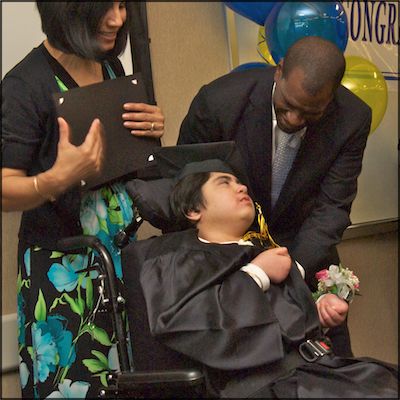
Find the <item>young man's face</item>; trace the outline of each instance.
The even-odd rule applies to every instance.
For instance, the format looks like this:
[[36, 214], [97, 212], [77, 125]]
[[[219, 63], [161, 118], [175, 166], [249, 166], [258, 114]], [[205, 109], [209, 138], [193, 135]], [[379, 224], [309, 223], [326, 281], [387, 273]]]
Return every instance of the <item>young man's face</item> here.
[[255, 210], [253, 202], [247, 192], [247, 187], [239, 182], [235, 176], [227, 173], [212, 172], [207, 182], [203, 185], [202, 189], [203, 201], [204, 207], [200, 206], [200, 210], [196, 214], [197, 222], [202, 228], [206, 228], [210, 227], [223, 230], [231, 230], [241, 234], [242, 236], [252, 223], [255, 216]]

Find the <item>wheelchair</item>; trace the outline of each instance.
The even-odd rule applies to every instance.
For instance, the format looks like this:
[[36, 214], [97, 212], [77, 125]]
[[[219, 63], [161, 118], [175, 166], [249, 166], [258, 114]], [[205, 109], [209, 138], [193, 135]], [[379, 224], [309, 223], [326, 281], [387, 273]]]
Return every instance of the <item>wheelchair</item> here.
[[[99, 272], [97, 289], [103, 310], [109, 313], [115, 335], [120, 367], [120, 371], [111, 373], [107, 377], [108, 387], [101, 387], [97, 396], [104, 399], [137, 398], [200, 398], [207, 397], [204, 374], [199, 366], [189, 360], [181, 361], [174, 352], [170, 352], [152, 338], [148, 329], [144, 302], [140, 305], [141, 325], [138, 329], [141, 333], [128, 336], [125, 327], [124, 315], [126, 311], [126, 301], [123, 291], [115, 274], [113, 262], [110, 253], [101, 241], [96, 236], [82, 235], [61, 239], [58, 243], [58, 251], [71, 251], [78, 252], [89, 247], [97, 253], [99, 261], [94, 269]], [[143, 196], [144, 185], [157, 193], [161, 191], [166, 195], [169, 191], [171, 182], [167, 179], [153, 179], [158, 177], [148, 173], [144, 179], [154, 178], [148, 181], [137, 179], [132, 180], [134, 194], [130, 193], [134, 200], [134, 217], [132, 223], [114, 237], [115, 245], [122, 250], [129, 242], [129, 237], [137, 232], [144, 220], [143, 216], [152, 225], [165, 231], [169, 229], [164, 211], [160, 209], [155, 210], [148, 203], [149, 199], [153, 200], [157, 198], [153, 193]], [[144, 369], [150, 359], [155, 368], [150, 369]], [[169, 366], [182, 364], [182, 368], [176, 369]], [[156, 207], [164, 208], [163, 204], [156, 204]], [[129, 352], [133, 348], [133, 357]]]
[[[115, 335], [120, 366], [120, 371], [110, 373], [107, 378], [108, 386], [100, 388], [98, 396], [105, 399], [140, 398], [179, 398], [246, 397], [249, 392], [257, 394], [257, 390], [276, 380], [278, 392], [283, 391], [277, 398], [286, 398], [286, 387], [291, 378], [291, 372], [305, 364], [305, 369], [301, 370], [299, 376], [306, 377], [306, 386], [312, 389], [317, 381], [317, 388], [325, 389], [326, 381], [318, 382], [319, 377], [330, 379], [330, 376], [338, 378], [340, 383], [334, 387], [342, 398], [342, 381], [346, 390], [357, 388], [361, 393], [371, 395], [367, 388], [362, 392], [363, 386], [367, 381], [364, 377], [366, 371], [371, 373], [370, 383], [381, 377], [384, 370], [388, 385], [387, 392], [391, 391], [398, 372], [395, 367], [381, 362], [381, 368], [377, 373], [369, 366], [379, 361], [365, 358], [350, 360], [329, 356], [332, 352], [316, 340], [306, 340], [286, 355], [282, 362], [270, 363], [267, 372], [263, 366], [245, 369], [238, 374], [224, 376], [216, 370], [171, 349], [157, 340], [151, 335], [145, 301], [140, 282], [140, 268], [133, 268], [129, 283], [130, 295], [128, 300], [124, 293], [124, 287], [116, 277], [112, 259], [108, 251], [98, 238], [93, 236], [78, 236], [59, 240], [58, 250], [67, 252], [90, 248], [97, 252], [99, 260], [95, 267], [99, 272], [97, 288], [103, 309], [109, 313]], [[128, 244], [130, 235], [138, 230], [144, 219], [164, 233], [183, 229], [173, 224], [170, 213], [168, 197], [174, 183], [172, 179], [155, 177], [154, 179], [132, 179], [126, 186], [135, 206], [134, 218], [131, 224], [115, 236], [114, 242], [121, 250]], [[220, 379], [222, 384], [232, 384], [222, 394], [214, 385]], [[125, 315], [129, 307], [129, 333], [127, 335]], [[356, 367], [354, 380], [345, 374]], [[371, 389], [376, 393], [380, 393], [381, 385], [376, 385]], [[313, 363], [318, 359], [322, 359], [321, 365], [313, 368]], [[336, 374], [326, 367], [338, 368], [339, 372]], [[288, 386], [291, 394], [294, 386], [293, 382]], [[304, 371], [309, 371], [308, 375], [304, 375]], [[324, 397], [328, 393], [323, 391]]]

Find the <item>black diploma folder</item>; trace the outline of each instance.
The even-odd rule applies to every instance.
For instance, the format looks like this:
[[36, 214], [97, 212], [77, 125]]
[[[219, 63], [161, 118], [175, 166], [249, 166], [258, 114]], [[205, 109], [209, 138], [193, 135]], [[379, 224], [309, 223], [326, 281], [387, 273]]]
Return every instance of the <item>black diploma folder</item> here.
[[132, 75], [104, 81], [96, 84], [72, 89], [62, 93], [54, 94], [58, 115], [64, 118], [71, 127], [71, 143], [75, 145], [82, 144], [93, 120], [98, 117], [104, 126], [105, 134], [104, 141], [105, 145], [104, 164], [100, 175], [87, 180], [85, 188], [94, 189], [104, 184], [122, 180], [130, 179], [136, 176], [137, 171], [144, 169], [151, 164], [153, 149], [160, 146], [160, 139], [133, 136], [128, 129], [123, 126], [122, 114], [124, 113], [123, 104], [129, 102], [148, 103], [143, 79], [140, 73]]

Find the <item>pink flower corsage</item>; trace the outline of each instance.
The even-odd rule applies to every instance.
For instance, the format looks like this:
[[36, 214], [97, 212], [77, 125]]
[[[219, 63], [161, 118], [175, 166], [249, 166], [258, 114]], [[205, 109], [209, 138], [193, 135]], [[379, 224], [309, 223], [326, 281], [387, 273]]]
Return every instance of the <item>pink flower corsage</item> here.
[[314, 300], [317, 300], [321, 295], [329, 293], [335, 294], [339, 297], [350, 303], [353, 300], [354, 296], [359, 294], [359, 279], [352, 271], [340, 265], [330, 265], [329, 269], [324, 269], [316, 273], [315, 277], [318, 281], [317, 291], [313, 293]]

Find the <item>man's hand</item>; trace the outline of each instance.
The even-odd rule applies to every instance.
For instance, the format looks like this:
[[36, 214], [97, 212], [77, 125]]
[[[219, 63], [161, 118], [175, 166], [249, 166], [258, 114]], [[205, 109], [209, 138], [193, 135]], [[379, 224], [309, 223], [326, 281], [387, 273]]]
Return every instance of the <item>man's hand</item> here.
[[339, 325], [344, 322], [349, 308], [348, 303], [334, 294], [328, 293], [321, 298], [316, 304], [318, 312], [321, 325], [326, 328], [331, 328]]
[[271, 249], [265, 251], [261, 253], [250, 262], [260, 267], [267, 274], [269, 278], [272, 283], [279, 283], [283, 281], [288, 275], [291, 267], [292, 261], [290, 256], [286, 247], [281, 247], [277, 248]]

